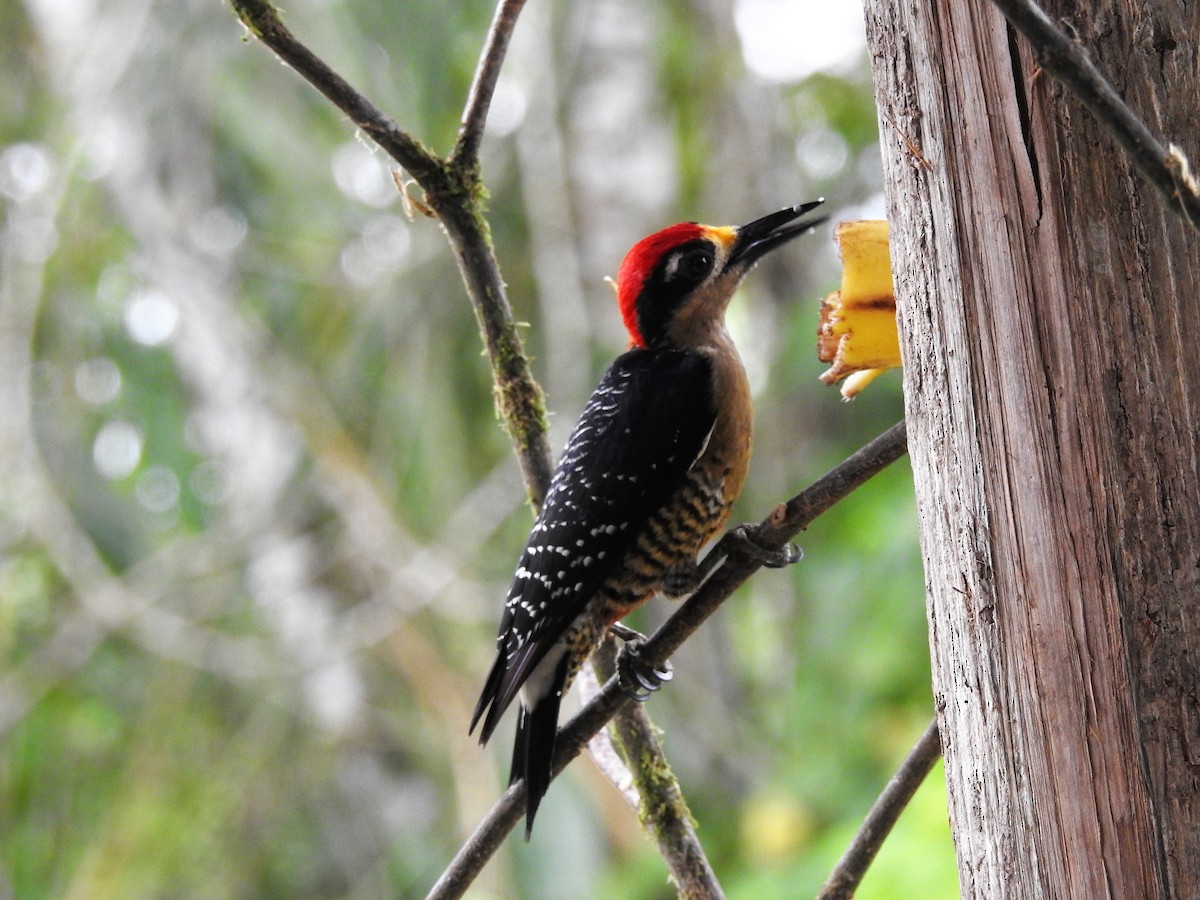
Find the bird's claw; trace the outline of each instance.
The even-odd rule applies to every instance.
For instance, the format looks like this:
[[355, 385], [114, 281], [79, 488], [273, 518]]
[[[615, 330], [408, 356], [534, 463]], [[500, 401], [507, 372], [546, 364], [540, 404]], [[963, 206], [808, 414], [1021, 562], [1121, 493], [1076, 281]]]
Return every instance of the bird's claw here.
[[634, 645], [626, 644], [618, 658], [618, 683], [624, 693], [639, 703], [646, 701], [651, 694], [673, 678], [673, 667], [669, 661], [658, 667], [652, 666], [641, 660]]
[[673, 665], [667, 660], [660, 666], [653, 666], [641, 658], [640, 651], [645, 639], [637, 632], [616, 622], [610, 629], [625, 642], [617, 656], [617, 673], [619, 686], [626, 695], [640, 703], [645, 702], [651, 694], [673, 678]]
[[734, 551], [756, 561], [769, 568], [782, 568], [799, 562], [803, 557], [803, 550], [796, 543], [789, 542], [779, 549], [770, 549], [762, 545], [758, 539], [755, 526], [749, 525], [741, 525], [729, 532]]
[[776, 551], [765, 551], [762, 560], [763, 565], [769, 568], [783, 568], [799, 562], [803, 557], [803, 549], [793, 542], [789, 542]]

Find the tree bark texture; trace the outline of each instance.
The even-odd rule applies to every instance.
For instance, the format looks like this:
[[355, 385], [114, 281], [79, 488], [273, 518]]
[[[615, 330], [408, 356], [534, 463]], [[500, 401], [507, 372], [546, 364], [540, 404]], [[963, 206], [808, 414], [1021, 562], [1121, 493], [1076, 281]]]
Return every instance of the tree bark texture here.
[[[963, 897], [1016, 898], [1200, 898], [1200, 239], [1137, 177], [1101, 126], [1057, 83], [1038, 69], [1035, 52], [985, 0], [867, 0], [868, 35], [878, 99], [897, 285], [907, 411], [926, 571], [931, 652]], [[1069, 27], [1132, 109], [1158, 134], [1200, 159], [1200, 4], [1163, 0], [1054, 1], [1046, 12]]]

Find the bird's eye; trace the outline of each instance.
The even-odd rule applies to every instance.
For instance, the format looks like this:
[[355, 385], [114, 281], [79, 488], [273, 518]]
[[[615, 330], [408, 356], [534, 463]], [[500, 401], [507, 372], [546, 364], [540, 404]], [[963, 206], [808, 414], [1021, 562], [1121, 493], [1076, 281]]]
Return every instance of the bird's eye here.
[[707, 276], [712, 267], [714, 259], [711, 251], [707, 249], [696, 249], [685, 253], [680, 260], [674, 274], [679, 278], [689, 281], [698, 282]]

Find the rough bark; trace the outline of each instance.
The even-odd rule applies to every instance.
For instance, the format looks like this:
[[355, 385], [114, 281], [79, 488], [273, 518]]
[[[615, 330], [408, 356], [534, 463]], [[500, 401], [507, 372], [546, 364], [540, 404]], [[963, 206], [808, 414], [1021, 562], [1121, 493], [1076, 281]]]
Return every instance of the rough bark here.
[[[1200, 898], [1200, 240], [1132, 171], [1101, 126], [1038, 67], [1035, 54], [983, 0], [868, 0], [868, 29], [881, 121], [905, 371], [906, 400], [925, 561], [934, 680], [963, 897]], [[1047, 12], [1066, 21], [1124, 99], [1156, 132], [1200, 158], [1200, 4], [1104, 0], [1093, 4], [1056, 2]]]

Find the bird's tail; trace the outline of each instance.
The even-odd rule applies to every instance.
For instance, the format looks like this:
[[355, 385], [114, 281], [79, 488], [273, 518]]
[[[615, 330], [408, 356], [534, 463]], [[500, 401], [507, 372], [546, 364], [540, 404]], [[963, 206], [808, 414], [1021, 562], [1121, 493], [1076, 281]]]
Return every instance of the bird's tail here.
[[530, 836], [537, 809], [550, 784], [556, 741], [558, 716], [568, 668], [568, 659], [564, 657], [557, 669], [549, 690], [533, 701], [532, 707], [525, 706], [525, 697], [521, 700], [509, 780], [510, 785], [519, 779], [523, 779], [526, 787], [526, 840]]

